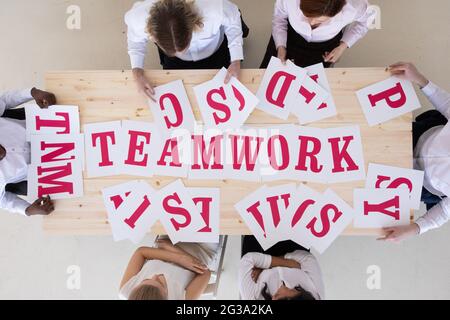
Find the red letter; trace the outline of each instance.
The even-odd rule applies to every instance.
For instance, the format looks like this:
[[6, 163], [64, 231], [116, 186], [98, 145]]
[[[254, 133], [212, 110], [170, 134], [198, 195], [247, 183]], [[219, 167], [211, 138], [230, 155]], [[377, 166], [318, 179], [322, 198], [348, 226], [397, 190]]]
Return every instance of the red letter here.
[[315, 217], [310, 221], [306, 227], [308, 229], [310, 229], [311, 233], [316, 236], [316, 237], [321, 238], [327, 235], [330, 229], [330, 222], [328, 213], [331, 209], [334, 213], [334, 215], [332, 221], [335, 224], [342, 215], [342, 213], [335, 205], [331, 204], [327, 204], [329, 205], [326, 205], [321, 209], [320, 216], [322, 224], [322, 230], [318, 232], [315, 228], [315, 224], [318, 219]]
[[193, 198], [193, 202], [198, 206], [199, 203], [201, 207], [200, 209], [200, 213], [205, 223], [205, 227], [204, 227], [197, 232], [212, 232], [212, 230], [210, 227], [210, 209], [211, 203], [213, 199], [211, 198], [204, 198], [201, 197], [197, 198]]
[[[145, 154], [141, 161], [136, 161], [136, 151], [139, 155], [143, 155], [145, 145], [150, 143], [151, 133], [149, 132], [130, 131], [129, 130], [130, 139], [130, 143], [128, 153], [128, 158], [125, 162], [125, 164], [146, 167], [148, 159], [148, 154]], [[138, 145], [138, 137], [144, 137], [145, 141], [141, 141]]]
[[160, 166], [165, 166], [167, 165], [165, 160], [168, 156], [172, 158], [171, 164], [170, 162], [169, 166], [174, 167], [181, 167], [182, 165], [180, 161], [178, 149], [178, 141], [176, 137], [171, 139], [167, 140], [160, 159], [157, 164]]
[[[110, 201], [113, 202], [115, 209], [118, 209], [124, 201], [122, 196], [121, 195], [118, 195], [110, 197]], [[131, 192], [127, 192], [126, 194], [125, 192], [125, 197], [127, 197], [129, 196]]]
[[100, 139], [100, 143], [102, 160], [99, 164], [100, 167], [111, 166], [113, 165], [113, 163], [109, 158], [108, 138], [112, 139], [111, 140], [111, 144], [115, 146], [115, 133], [116, 132], [112, 131], [111, 132], [107, 132], [95, 133], [92, 134], [92, 141], [93, 147], [94, 147], [98, 146], [96, 142], [98, 137]]
[[212, 156], [214, 156], [214, 163], [211, 167], [211, 169], [223, 169], [223, 165], [221, 163], [221, 145], [223, 140], [223, 136], [215, 136], [211, 138], [209, 146], [208, 151], [206, 151], [206, 147], [203, 135], [192, 135], [193, 144], [193, 148], [194, 162], [191, 169], [198, 170], [202, 168], [199, 163], [199, 158], [198, 154], [200, 151], [202, 159], [203, 169], [208, 169]]
[[169, 99], [175, 112], [176, 118], [175, 122], [171, 122], [167, 116], [164, 116], [164, 120], [168, 129], [174, 128], [179, 126], [182, 124], [183, 120], [183, 114], [182, 110], [181, 105], [178, 99], [175, 95], [171, 93], [163, 94], [160, 98], [159, 105], [160, 103], [160, 108], [163, 112], [165, 109], [164, 99]]
[[[388, 215], [396, 220], [400, 220], [400, 210], [399, 212], [400, 204], [400, 200], [399, 196], [395, 196], [394, 198], [386, 201], [380, 204], [369, 204], [368, 201], [364, 201], [364, 215], [368, 216], [370, 212], [382, 213]], [[392, 207], [394, 207], [395, 211], [393, 212], [387, 209]]]
[[[289, 89], [292, 83], [296, 78], [296, 76], [282, 71], [279, 71], [274, 74], [271, 79], [268, 86], [266, 93], [266, 98], [268, 102], [272, 104], [281, 108], [284, 108], [285, 104], [284, 103]], [[278, 97], [274, 98], [274, 91], [277, 85], [281, 78], [285, 78], [279, 93]]]
[[43, 141], [41, 141], [41, 145], [40, 147], [41, 151], [45, 151], [47, 149], [58, 149], [41, 156], [41, 162], [43, 163], [47, 162], [62, 161], [72, 160], [76, 158], [73, 155], [68, 158], [57, 158], [57, 157], [74, 150], [75, 148], [75, 143], [51, 143], [49, 144]]
[[[316, 82], [317, 84], [318, 82], [318, 80], [319, 76], [317, 75], [310, 75], [310, 78]], [[321, 110], [322, 109], [327, 108], [327, 104], [326, 103], [322, 103], [318, 108], [317, 110]]]
[[169, 201], [173, 200], [179, 205], [183, 204], [177, 193], [172, 194], [174, 195], [170, 195], [163, 199], [163, 207], [166, 212], [170, 214], [180, 215], [184, 217], [186, 222], [182, 223], [178, 223], [174, 218], [171, 218], [170, 220], [174, 227], [177, 232], [179, 229], [187, 227], [191, 222], [191, 216], [187, 210], [181, 207], [174, 207], [169, 204]]
[[[352, 136], [346, 136], [348, 137], [343, 137], [344, 145], [340, 151], [339, 144], [341, 138], [331, 138], [328, 140], [331, 145], [334, 165], [334, 167], [332, 170], [333, 173], [348, 171], [354, 171], [360, 169], [353, 160], [347, 150], [351, 141], [355, 138]], [[344, 159], [347, 164], [347, 170], [343, 169], [342, 162]]]
[[292, 222], [291, 223], [291, 227], [294, 227], [301, 219], [308, 207], [315, 204], [317, 202], [309, 198], [309, 200], [305, 200], [304, 202], [300, 204], [293, 216]]
[[[311, 166], [310, 170], [315, 173], [320, 173], [323, 169], [323, 165], [319, 165], [317, 157], [321, 150], [321, 140], [314, 137], [302, 136], [297, 137], [300, 141], [298, 164], [295, 168], [295, 170], [306, 171], [309, 169], [306, 165], [306, 160], [309, 156], [310, 160], [310, 166]], [[312, 141], [313, 147], [312, 151], [308, 152], [308, 143]]]
[[[406, 102], [406, 95], [400, 83], [397, 83], [394, 87], [380, 93], [374, 95], [370, 94], [368, 96], [370, 102], [373, 108], [374, 107], [375, 107], [378, 102], [382, 100], [385, 100], [389, 107], [394, 109], [402, 107]], [[396, 100], [394, 102], [391, 98], [399, 93], [400, 97]]]
[[234, 95], [237, 100], [239, 104], [239, 106], [238, 110], [241, 111], [244, 109], [245, 105], [245, 101], [244, 97], [240, 91], [236, 88], [233, 85], [232, 87]]
[[219, 94], [222, 99], [226, 101], [226, 95], [224, 90], [224, 86], [219, 89], [214, 89], [208, 92], [207, 97], [207, 102], [210, 107], [216, 110], [220, 111], [224, 113], [224, 117], [222, 118], [219, 117], [216, 112], [213, 113], [213, 117], [216, 124], [216, 125], [227, 122], [231, 117], [231, 113], [230, 109], [227, 105], [217, 102], [212, 99], [213, 94]]
[[[409, 179], [401, 177], [392, 181], [387, 187], [387, 189], [395, 189], [399, 187], [399, 186], [403, 184], [407, 186], [410, 192], [412, 192], [413, 187], [412, 183]], [[386, 176], [378, 175], [377, 178], [376, 184], [376, 188], [381, 188], [381, 184], [385, 181], [389, 181], [392, 179], [391, 178]]]
[[[271, 167], [276, 170], [284, 170], [288, 167], [290, 160], [289, 149], [287, 140], [284, 136], [278, 135], [269, 138], [268, 144], [268, 148], [269, 160]], [[281, 165], [278, 165], [275, 152], [274, 153], [275, 145], [275, 140], [278, 140], [280, 144], [281, 151], [282, 161]]]
[[[65, 193], [73, 194], [73, 182], [56, 181], [59, 179], [72, 175], [72, 165], [70, 162], [63, 166], [44, 168], [39, 166], [37, 167], [38, 181], [38, 197], [43, 197], [41, 196], [47, 195]], [[42, 187], [43, 184], [50, 185], [54, 185], [54, 187]], [[47, 175], [48, 176], [41, 177], [44, 173], [48, 173], [50, 172], [54, 172]]]
[[128, 225], [133, 229], [135, 228], [135, 225], [138, 219], [140, 219], [140, 218], [149, 207], [151, 204], [147, 196], [144, 196], [143, 202], [140, 205], [132, 215], [131, 217], [124, 220], [124, 222]]
[[264, 222], [261, 212], [259, 210], [260, 202], [258, 201], [253, 205], [248, 208], [247, 207], [247, 212], [251, 214], [257, 222], [262, 229], [264, 233], [264, 237], [267, 237], [265, 229]]
[[313, 100], [317, 93], [308, 91], [305, 87], [301, 86], [299, 92], [305, 99], [306, 104], [308, 104]]
[[[264, 139], [264, 138], [260, 137], [256, 137], [256, 149], [252, 152], [251, 147], [251, 143], [255, 138], [250, 136], [242, 136], [229, 135], [232, 142], [233, 169], [240, 170], [242, 165], [243, 159], [245, 156], [246, 166], [246, 171], [253, 171], [256, 164], [256, 160], [259, 154], [260, 146]], [[243, 138], [244, 142], [240, 151], [238, 155], [238, 148], [237, 144], [239, 138]]]
[[56, 112], [55, 115], [64, 118], [61, 120], [43, 120], [39, 117], [41, 116], [36, 116], [36, 130], [40, 130], [43, 127], [49, 127], [60, 128], [64, 129], [63, 131], [59, 132], [56, 133], [59, 134], [66, 134], [70, 133], [69, 113]]
[[269, 203], [273, 221], [276, 228], [279, 224], [281, 219], [280, 214], [280, 212], [278, 204], [278, 200], [281, 199], [285, 202], [284, 203], [285, 209], [287, 209], [289, 205], [290, 194], [285, 194], [278, 196], [274, 196], [266, 198], [266, 201]]

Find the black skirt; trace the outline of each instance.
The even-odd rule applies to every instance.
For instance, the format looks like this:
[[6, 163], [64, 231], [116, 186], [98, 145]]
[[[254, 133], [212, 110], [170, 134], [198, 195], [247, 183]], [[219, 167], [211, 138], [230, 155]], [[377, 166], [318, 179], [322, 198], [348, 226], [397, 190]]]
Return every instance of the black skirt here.
[[415, 148], [421, 136], [427, 131], [432, 128], [439, 126], [445, 126], [448, 121], [446, 117], [442, 115], [439, 111], [435, 110], [429, 110], [422, 114], [417, 117], [413, 123], [413, 147]]
[[[160, 62], [164, 70], [175, 70], [198, 69], [220, 69], [223, 67], [228, 68], [231, 62], [230, 51], [229, 53], [228, 42], [226, 35], [220, 47], [214, 54], [209, 57], [202, 60], [196, 61], [187, 61], [180, 59], [177, 57], [169, 57], [158, 47]], [[242, 25], [243, 37], [244, 38], [248, 37], [249, 33], [249, 29], [241, 16]]]
[[[308, 42], [299, 34], [294, 30], [290, 24], [288, 26], [287, 49], [287, 59], [293, 60], [296, 65], [300, 67], [305, 67], [319, 63], [323, 63], [326, 68], [328, 68], [333, 64], [324, 62], [323, 56], [326, 52], [330, 52], [340, 45], [343, 35], [342, 31], [332, 39], [324, 42]], [[277, 57], [277, 51], [273, 37], [272, 36], [267, 47], [266, 53], [261, 64], [260, 68], [266, 69], [272, 56]]]

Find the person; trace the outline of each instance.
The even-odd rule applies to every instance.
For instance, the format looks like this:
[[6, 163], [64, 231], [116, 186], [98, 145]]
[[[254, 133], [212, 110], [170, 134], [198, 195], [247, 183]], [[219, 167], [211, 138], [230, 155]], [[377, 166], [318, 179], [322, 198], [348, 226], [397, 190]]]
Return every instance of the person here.
[[237, 6], [228, 0], [198, 0], [194, 1], [182, 0], [148, 0], [135, 3], [133, 7], [125, 16], [125, 21], [128, 27], [128, 50], [131, 62], [133, 75], [137, 83], [139, 91], [152, 99], [155, 92], [150, 80], [144, 76], [144, 63], [148, 40], [152, 41], [157, 45], [161, 64], [164, 70], [177, 69], [220, 69], [224, 67], [228, 68], [228, 72], [225, 82], [229, 81], [232, 76], [239, 77], [241, 62], [244, 58], [243, 47], [243, 38], [247, 36], [249, 31], [242, 19], [241, 14]]
[[320, 267], [315, 257], [306, 249], [291, 241], [286, 241], [280, 242], [265, 252], [261, 247], [254, 236], [243, 236], [242, 257], [239, 268], [239, 283], [241, 298], [245, 300], [320, 300], [324, 299], [324, 286]]
[[450, 173], [449, 169], [450, 163], [450, 146], [448, 142], [450, 138], [450, 125], [448, 121], [450, 114], [450, 94], [446, 91], [427, 79], [412, 63], [400, 62], [390, 66], [390, 70], [393, 75], [409, 80], [418, 85], [428, 99], [436, 109], [428, 111], [418, 116], [413, 124], [414, 165], [415, 169], [424, 171], [424, 187], [422, 193], [422, 201], [426, 203], [427, 213], [409, 225], [384, 229], [385, 235], [380, 240], [396, 242], [400, 242], [415, 235], [422, 234], [430, 230], [438, 228], [446, 223], [450, 218]]
[[272, 56], [277, 57], [284, 62], [288, 59], [293, 61], [297, 66], [304, 67], [323, 62], [325, 67], [330, 67], [342, 57], [344, 52], [367, 34], [369, 24], [375, 16], [375, 12], [369, 8], [368, 0], [276, 0], [272, 26], [272, 36], [267, 47], [266, 53], [261, 64], [261, 68], [267, 68]]
[[187, 243], [180, 243], [173, 245], [167, 237], [160, 237], [156, 244], [156, 248], [146, 247], [142, 247], [136, 250], [130, 260], [120, 285], [120, 289], [119, 298], [126, 300], [195, 300], [199, 298], [206, 288], [210, 279], [211, 273], [210, 269], [214, 261], [219, 248], [217, 244]]
[[26, 138], [25, 108], [15, 108], [26, 102], [34, 99], [37, 104], [42, 108], [46, 108], [56, 103], [56, 99], [53, 94], [34, 88], [31, 89], [11, 91], [0, 94], [0, 128], [2, 133], [0, 136], [0, 208], [12, 212], [28, 216], [39, 215], [49, 215], [54, 209], [54, 205], [50, 197], [43, 197], [30, 204], [18, 196], [27, 196], [27, 172], [30, 161], [30, 148]]

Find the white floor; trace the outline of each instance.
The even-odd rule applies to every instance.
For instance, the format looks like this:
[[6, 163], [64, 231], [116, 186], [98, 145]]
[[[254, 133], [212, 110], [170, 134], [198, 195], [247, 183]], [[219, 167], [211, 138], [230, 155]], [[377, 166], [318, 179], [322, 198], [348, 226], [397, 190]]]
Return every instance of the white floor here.
[[[59, 69], [128, 69], [128, 59], [126, 54], [123, 15], [133, 2], [132, 0], [75, 0], [70, 2], [50, 0], [1, 0], [0, 25], [8, 30], [0, 43], [0, 90], [38, 85], [42, 86], [44, 71]], [[39, 218], [28, 219], [0, 212], [0, 299], [115, 299], [121, 275], [135, 247], [126, 243], [114, 243], [110, 237], [48, 237], [41, 233]], [[340, 237], [320, 259], [325, 279], [327, 299], [450, 299], [450, 252], [449, 248], [450, 224], [440, 229], [400, 245], [380, 243], [369, 237]], [[450, 65], [447, 60], [450, 49], [450, 2], [446, 0], [435, 0], [424, 2], [420, 0], [372, 0], [382, 8], [382, 29], [373, 31], [359, 44], [347, 53], [339, 67], [385, 66], [398, 60], [414, 61], [439, 84], [449, 90]], [[246, 41], [247, 54], [246, 67], [253, 68], [258, 66], [270, 33], [270, 19], [273, 0], [237, 0], [252, 31], [251, 38]], [[230, 238], [218, 299], [238, 299], [236, 276], [239, 256], [240, 238]], [[82, 13], [82, 29], [74, 31], [66, 29], [66, 8], [72, 4], [79, 5]], [[381, 273], [380, 290], [369, 290], [367, 286], [367, 269], [372, 266]], [[79, 290], [69, 289], [78, 269], [81, 275], [81, 286]], [[151, 48], [148, 62], [148, 67], [157, 67], [154, 48]], [[424, 107], [430, 105], [421, 97]]]

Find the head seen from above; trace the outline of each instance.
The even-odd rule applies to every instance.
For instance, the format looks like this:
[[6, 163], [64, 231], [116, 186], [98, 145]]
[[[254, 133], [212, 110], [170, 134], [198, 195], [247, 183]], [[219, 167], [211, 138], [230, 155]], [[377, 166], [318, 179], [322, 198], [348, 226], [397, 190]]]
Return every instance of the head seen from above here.
[[300, 286], [291, 289], [286, 286], [283, 281], [282, 286], [278, 289], [276, 293], [272, 296], [268, 293], [267, 284], [264, 287], [261, 293], [265, 300], [303, 300], [301, 301], [315, 300], [311, 293], [305, 290]]
[[178, 53], [181, 53], [188, 49], [192, 38], [192, 34], [199, 28], [203, 27], [202, 18], [198, 12], [193, 1], [179, 0], [162, 0], [155, 3], [150, 10], [150, 17], [147, 23], [147, 31], [160, 48], [169, 56], [174, 56]]
[[346, 0], [300, 0], [300, 8], [305, 17], [308, 19], [309, 23], [312, 27], [316, 27], [326, 22], [339, 13], [340, 13], [346, 4]]
[[156, 275], [151, 278], [144, 281], [132, 291], [129, 297], [129, 300], [168, 300], [168, 290], [166, 280], [163, 275]]

